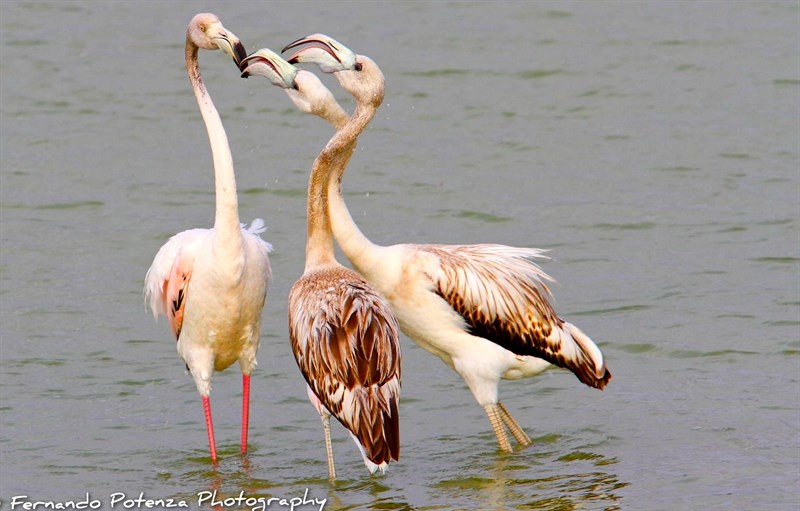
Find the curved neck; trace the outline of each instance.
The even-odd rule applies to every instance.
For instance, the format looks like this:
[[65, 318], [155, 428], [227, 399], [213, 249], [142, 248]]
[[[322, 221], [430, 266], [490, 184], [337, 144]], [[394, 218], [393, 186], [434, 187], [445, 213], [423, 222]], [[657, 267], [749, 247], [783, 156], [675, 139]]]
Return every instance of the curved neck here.
[[223, 245], [235, 249], [241, 244], [241, 231], [238, 213], [238, 206], [235, 177], [231, 152], [223, 125], [219, 115], [203, 82], [198, 63], [198, 46], [191, 41], [187, 34], [185, 53], [187, 73], [206, 127], [212, 152], [215, 180], [216, 210], [214, 228]]
[[337, 131], [343, 129], [345, 125], [350, 119], [350, 117], [344, 109], [334, 100], [332, 104], [327, 104], [317, 115], [325, 120], [334, 127]]
[[[307, 238], [305, 260], [305, 269], [308, 270], [318, 266], [336, 264], [332, 230], [330, 216], [328, 211], [327, 182], [328, 163], [324, 148], [313, 164], [312, 171], [309, 179], [307, 203]], [[335, 100], [314, 113], [328, 122], [338, 130], [344, 127], [349, 118], [347, 114]], [[338, 131], [329, 142], [329, 145], [337, 135]]]
[[325, 192], [325, 182], [326, 176], [324, 171], [319, 164], [320, 156], [315, 161], [309, 180], [307, 203], [307, 238], [305, 258], [305, 271], [318, 266], [336, 264], [333, 237], [330, 218], [328, 211], [328, 202]]
[[356, 146], [357, 139], [375, 115], [377, 107], [374, 103], [358, 101], [355, 111], [345, 124], [341, 126], [320, 154], [315, 162], [312, 173], [324, 173], [318, 177], [322, 188], [321, 192], [327, 199], [328, 212], [333, 233], [342, 250], [357, 270], [362, 272], [375, 263], [377, 245], [373, 244], [360, 230], [351, 216], [342, 195], [341, 188], [342, 177]]

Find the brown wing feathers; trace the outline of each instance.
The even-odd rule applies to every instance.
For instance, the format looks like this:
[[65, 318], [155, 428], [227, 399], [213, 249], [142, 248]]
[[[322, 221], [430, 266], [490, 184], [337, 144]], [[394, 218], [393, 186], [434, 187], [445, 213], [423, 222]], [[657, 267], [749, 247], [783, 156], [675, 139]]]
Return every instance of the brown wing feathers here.
[[[438, 255], [443, 274], [435, 281], [435, 292], [451, 305], [464, 320], [470, 334], [486, 339], [518, 355], [526, 355], [541, 358], [557, 366], [571, 370], [583, 383], [601, 390], [612, 377], [603, 365], [598, 368], [590, 350], [591, 340], [577, 328], [559, 318], [546, 298], [550, 291], [541, 279], [550, 279], [534, 263], [519, 255], [503, 255], [502, 251], [507, 247], [486, 245], [449, 247], [431, 246], [425, 249]], [[518, 252], [522, 249], [508, 249]]]
[[290, 311], [290, 334], [298, 364], [304, 377], [315, 394], [330, 412], [361, 441], [371, 461], [377, 464], [399, 459], [399, 434], [398, 399], [400, 374], [398, 334], [392, 313], [382, 298], [350, 275], [345, 279], [336, 271], [330, 271], [327, 279], [320, 279], [321, 273], [312, 274], [313, 278], [301, 278], [296, 285], [304, 288], [299, 299], [318, 297], [312, 303], [322, 304], [322, 308], [312, 309], [302, 306]]

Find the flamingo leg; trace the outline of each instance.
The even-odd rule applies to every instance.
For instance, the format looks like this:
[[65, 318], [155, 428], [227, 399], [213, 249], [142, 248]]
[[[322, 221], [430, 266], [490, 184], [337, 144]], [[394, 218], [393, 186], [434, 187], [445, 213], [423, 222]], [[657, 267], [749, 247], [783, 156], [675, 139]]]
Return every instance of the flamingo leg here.
[[484, 406], [487, 415], [495, 433], [501, 450], [508, 452], [512, 451], [511, 446], [506, 433], [500, 413], [498, 405], [493, 403]]
[[215, 463], [217, 459], [215, 441], [213, 425], [210, 405], [210, 401], [208, 396], [202, 396], [202, 400], [205, 417], [206, 424], [207, 428], [209, 445], [211, 460]]
[[243, 394], [242, 397], [242, 418], [241, 441], [241, 453], [246, 455], [247, 449], [248, 434], [249, 424], [249, 414], [250, 392], [250, 375], [243, 374], [242, 381]]
[[330, 430], [330, 415], [322, 413], [320, 415], [323, 425], [327, 458], [329, 471], [329, 479], [333, 481], [336, 477], [333, 454]]
[[521, 445], [526, 446], [532, 444], [531, 440], [521, 427], [512, 416], [505, 406], [502, 402], [498, 402], [499, 409], [501, 418], [512, 434]]

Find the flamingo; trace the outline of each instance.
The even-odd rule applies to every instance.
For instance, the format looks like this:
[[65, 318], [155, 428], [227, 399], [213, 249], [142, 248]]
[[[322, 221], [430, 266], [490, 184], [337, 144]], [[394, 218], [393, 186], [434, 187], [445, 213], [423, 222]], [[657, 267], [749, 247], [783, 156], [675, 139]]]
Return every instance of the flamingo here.
[[[551, 294], [547, 284], [553, 280], [535, 262], [544, 257], [542, 250], [494, 244], [457, 245], [417, 244], [378, 245], [369, 240], [353, 221], [341, 193], [341, 180], [353, 149], [343, 143], [340, 154], [331, 158], [326, 170], [326, 194], [332, 230], [336, 241], [357, 272], [389, 301], [403, 332], [420, 346], [438, 357], [461, 376], [487, 415], [502, 451], [512, 451], [505, 427], [523, 447], [532, 442], [497, 395], [499, 379], [515, 380], [535, 376], [553, 365], [570, 370], [586, 385], [602, 390], [611, 379], [602, 353], [592, 340], [577, 327], [559, 317], [549, 302]], [[374, 116], [384, 97], [384, 77], [378, 66], [368, 57], [356, 54], [337, 41], [323, 34], [314, 34], [290, 43], [283, 51], [302, 46], [288, 61], [293, 64], [303, 62], [315, 63], [324, 73], [334, 73], [340, 85], [356, 99], [356, 109], [340, 137], [354, 141]]]
[[243, 46], [237, 37], [225, 29], [216, 15], [202, 12], [193, 17], [187, 29], [185, 51], [186, 69], [209, 136], [215, 176], [216, 208], [214, 227], [210, 229], [191, 229], [176, 234], [158, 251], [145, 277], [145, 300], [149, 303], [155, 318], [162, 314], [168, 317], [171, 330], [177, 341], [177, 350], [191, 374], [202, 399], [211, 458], [215, 463], [217, 456], [209, 397], [213, 372], [224, 370], [238, 360], [243, 377], [241, 452], [246, 454], [249, 417], [250, 376], [257, 363], [256, 354], [259, 346], [261, 317], [271, 271], [268, 255], [272, 247], [258, 235], [265, 230], [263, 219], [255, 219], [248, 228], [240, 224], [234, 171], [231, 152], [221, 120], [201, 77], [198, 64], [198, 49], [223, 50], [238, 64], [246, 54]]
[[349, 431], [370, 473], [384, 473], [389, 462], [399, 460], [399, 399], [401, 383], [401, 358], [398, 325], [387, 301], [357, 273], [337, 263], [326, 202], [326, 169], [335, 161], [352, 152], [356, 141], [345, 134], [348, 117], [319, 79], [310, 72], [299, 70], [268, 49], [262, 49], [242, 61], [243, 76], [259, 75], [282, 87], [300, 110], [325, 117], [339, 129], [314, 161], [309, 181], [307, 209], [307, 238], [304, 273], [291, 288], [288, 302], [290, 339], [296, 362], [307, 383], [308, 397], [322, 420], [330, 480], [336, 479], [329, 420], [332, 415]]

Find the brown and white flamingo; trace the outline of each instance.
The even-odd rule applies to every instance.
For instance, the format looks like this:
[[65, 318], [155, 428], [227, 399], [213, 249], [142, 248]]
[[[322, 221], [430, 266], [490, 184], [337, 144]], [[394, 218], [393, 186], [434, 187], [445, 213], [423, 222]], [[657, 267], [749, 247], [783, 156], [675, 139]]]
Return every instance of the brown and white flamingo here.
[[383, 473], [390, 461], [399, 459], [399, 398], [401, 382], [401, 355], [397, 322], [387, 301], [356, 273], [337, 262], [326, 201], [327, 168], [353, 151], [354, 141], [347, 133], [348, 117], [315, 75], [299, 70], [268, 49], [262, 49], [242, 61], [243, 76], [259, 75], [284, 88], [297, 107], [305, 112], [323, 116], [339, 128], [314, 161], [309, 181], [307, 209], [307, 238], [304, 273], [291, 289], [289, 299], [289, 335], [295, 359], [307, 383], [308, 397], [322, 419], [330, 479], [336, 478], [330, 432], [330, 415], [334, 416], [351, 434], [371, 474], [380, 469]]
[[389, 301], [403, 332], [423, 348], [439, 357], [462, 377], [480, 405], [484, 407], [502, 450], [511, 451], [504, 425], [522, 446], [530, 444], [530, 439], [498, 398], [499, 379], [520, 379], [537, 375], [552, 365], [571, 370], [580, 381], [594, 388], [603, 389], [611, 378], [600, 349], [576, 326], [560, 318], [549, 302], [550, 292], [546, 283], [552, 280], [534, 261], [543, 257], [541, 250], [493, 244], [460, 245], [410, 244], [380, 246], [370, 241], [353, 221], [341, 193], [341, 181], [356, 139], [374, 116], [384, 97], [384, 76], [376, 64], [366, 56], [358, 55], [328, 36], [315, 34], [291, 43], [283, 50], [303, 46], [287, 61], [315, 63], [324, 72], [334, 74], [342, 87], [355, 97], [356, 108], [348, 124], [340, 130], [340, 154], [330, 154], [321, 172], [326, 176], [324, 187], [334, 237], [354, 268]]
[[210, 229], [193, 229], [177, 233], [158, 251], [145, 278], [145, 296], [156, 319], [160, 313], [167, 316], [173, 334], [177, 340], [177, 350], [186, 363], [201, 396], [206, 422], [211, 460], [216, 461], [217, 456], [209, 397], [213, 371], [222, 371], [238, 360], [243, 376], [241, 452], [246, 454], [249, 416], [250, 376], [256, 365], [256, 354], [259, 346], [261, 318], [271, 271], [268, 255], [272, 247], [258, 235], [265, 230], [262, 219], [255, 219], [248, 229], [240, 224], [234, 171], [231, 152], [222, 122], [201, 77], [198, 62], [198, 49], [214, 50], [220, 49], [232, 57], [237, 66], [246, 53], [238, 38], [225, 29], [216, 15], [202, 12], [192, 19], [187, 29], [185, 51], [186, 67], [190, 82], [207, 129], [212, 155], [215, 178], [216, 208], [214, 227]]

